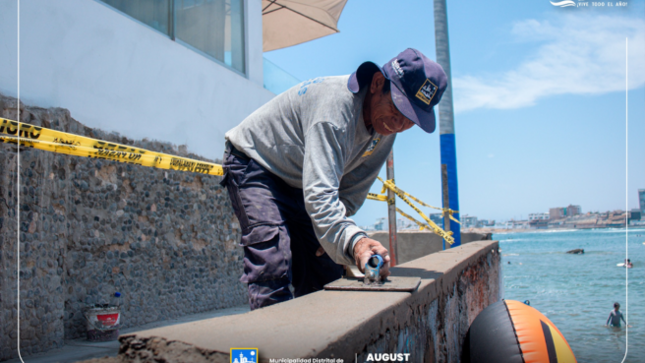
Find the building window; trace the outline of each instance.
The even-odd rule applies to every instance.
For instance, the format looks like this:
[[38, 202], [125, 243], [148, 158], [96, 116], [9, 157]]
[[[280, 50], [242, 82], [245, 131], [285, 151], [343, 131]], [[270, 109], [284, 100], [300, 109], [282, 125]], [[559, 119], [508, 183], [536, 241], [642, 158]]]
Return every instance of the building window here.
[[202, 53], [240, 72], [245, 73], [244, 17], [243, 0], [99, 0], [109, 5], [153, 28], [167, 35], [172, 39], [176, 39]]
[[135, 1], [129, 0], [100, 0], [103, 2], [138, 20], [147, 25], [167, 35], [171, 36], [171, 0], [139, 0]]
[[243, 73], [245, 72], [244, 57], [243, 16], [243, 0], [175, 0], [175, 38], [180, 40], [233, 68]]

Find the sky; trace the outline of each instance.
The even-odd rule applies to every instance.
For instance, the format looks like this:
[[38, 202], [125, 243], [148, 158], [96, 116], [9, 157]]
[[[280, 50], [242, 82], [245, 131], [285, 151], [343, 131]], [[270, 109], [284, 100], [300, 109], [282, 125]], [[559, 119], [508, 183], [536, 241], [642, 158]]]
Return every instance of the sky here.
[[[587, 7], [556, 7], [547, 0], [517, 1], [459, 1], [447, 0], [456, 137], [460, 212], [483, 219], [526, 219], [529, 213], [548, 212], [549, 208], [580, 204], [583, 212], [638, 208], [638, 189], [645, 186], [645, 1], [628, 1], [626, 6], [593, 6], [589, 1]], [[433, 2], [411, 0], [389, 1], [349, 0], [338, 22], [339, 33], [288, 48], [265, 53], [266, 58], [301, 80], [322, 76], [350, 74], [365, 60], [383, 64], [408, 47], [415, 48], [435, 60]], [[441, 206], [439, 131], [429, 134], [415, 127], [397, 136], [394, 148], [395, 180], [400, 188], [434, 206]], [[368, 200], [353, 218], [360, 225], [366, 226], [387, 215], [386, 203]], [[381, 184], [377, 180], [371, 192], [380, 192]], [[416, 215], [408, 206], [403, 211]], [[397, 206], [405, 205], [398, 199]]]

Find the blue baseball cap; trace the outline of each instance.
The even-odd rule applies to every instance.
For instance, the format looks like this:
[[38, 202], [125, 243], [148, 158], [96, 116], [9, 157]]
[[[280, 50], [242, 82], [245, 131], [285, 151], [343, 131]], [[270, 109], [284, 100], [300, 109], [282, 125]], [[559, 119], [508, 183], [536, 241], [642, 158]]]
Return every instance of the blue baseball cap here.
[[381, 71], [385, 78], [391, 81], [391, 96], [394, 104], [403, 115], [416, 124], [427, 133], [432, 133], [436, 126], [436, 120], [433, 108], [440, 100], [448, 84], [447, 76], [440, 65], [424, 56], [421, 52], [415, 49], [408, 48], [387, 63], [382, 68], [371, 62], [365, 62], [349, 77], [348, 88], [352, 93], [358, 93], [363, 86], [370, 83], [374, 72]]

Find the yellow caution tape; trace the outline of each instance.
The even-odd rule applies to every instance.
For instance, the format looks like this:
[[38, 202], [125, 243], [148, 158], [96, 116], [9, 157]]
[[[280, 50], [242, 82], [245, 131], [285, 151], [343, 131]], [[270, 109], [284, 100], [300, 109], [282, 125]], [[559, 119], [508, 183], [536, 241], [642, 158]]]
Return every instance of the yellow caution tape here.
[[[108, 160], [170, 170], [186, 171], [219, 176], [223, 175], [222, 166], [218, 164], [151, 151], [121, 144], [108, 142], [23, 123], [8, 119], [0, 118], [0, 133], [7, 136], [0, 136], [0, 142], [19, 145], [62, 154]], [[395, 186], [391, 180], [385, 181], [379, 178], [384, 184], [384, 189], [390, 189], [423, 217], [427, 224], [418, 221], [397, 208], [398, 212], [416, 223], [422, 228], [429, 228], [452, 244], [454, 240], [451, 236], [452, 232], [445, 232], [407, 199], [409, 197], [424, 206], [442, 210], [449, 215], [450, 219], [460, 223], [452, 217], [453, 210], [437, 208], [426, 204]], [[368, 199], [390, 202], [385, 195], [369, 193]]]
[[0, 136], [0, 142], [5, 143], [18, 144], [18, 140], [22, 146], [64, 154], [85, 157], [109, 160], [163, 169], [194, 172], [204, 174], [222, 176], [223, 172], [222, 166], [218, 164], [156, 152], [121, 144], [108, 142], [23, 123], [8, 119], [0, 118], [0, 133], [9, 136]]
[[[448, 208], [442, 208], [433, 206], [426, 203], [406, 192], [402, 190], [400, 190], [403, 194], [413, 200], [419, 204], [423, 206], [442, 211], [447, 212], [452, 216], [453, 213], [457, 213], [459, 212]], [[385, 185], [382, 189], [381, 193], [385, 193], [386, 188]], [[460, 223], [457, 219], [453, 219], [455, 222]]]
[[[414, 222], [419, 226], [421, 230], [426, 229], [433, 229], [430, 226], [417, 220], [411, 216], [405, 213], [397, 207], [396, 210], [398, 212], [403, 216]], [[367, 199], [387, 202], [387, 196], [385, 195], [378, 194], [372, 193], [368, 193]]]
[[368, 193], [367, 199], [381, 201], [387, 202], [387, 196], [373, 193]]
[[429, 205], [409, 194], [405, 192], [404, 193], [404, 194], [421, 205], [427, 207], [438, 210], [441, 210], [444, 215], [447, 213], [450, 220], [451, 220], [457, 223], [461, 224], [461, 222], [455, 218], [453, 216], [454, 213], [458, 213], [458, 211], [453, 210], [449, 208], [442, 208], [436, 207]]
[[[458, 213], [458, 211], [453, 210], [449, 208], [443, 208], [435, 207], [424, 202], [408, 193], [404, 191], [399, 189], [401, 193], [406, 196], [415, 201], [419, 204], [423, 206], [438, 210], [441, 210], [444, 215], [447, 213], [450, 220], [451, 220], [457, 223], [461, 224], [461, 222], [455, 218], [453, 216], [454, 213]], [[381, 193], [384, 193], [387, 188], [386, 189], [385, 184], [382, 189]], [[392, 184], [396, 187], [394, 183], [392, 179]], [[379, 194], [376, 194], [372, 193], [372, 194], [377, 195]]]
[[452, 232], [447, 232], [442, 229], [431, 220], [416, 206], [411, 202], [408, 199], [402, 190], [397, 187], [390, 179], [385, 181], [379, 177], [377, 178], [384, 184], [384, 188], [390, 189], [405, 202], [419, 214], [427, 223], [432, 229], [434, 233], [442, 237], [451, 245], [454, 243], [454, 239], [452, 236]]
[[396, 210], [398, 212], [403, 216], [407, 218], [411, 221], [416, 223], [420, 228], [420, 230], [422, 230], [426, 229], [430, 230], [433, 228], [427, 224], [421, 222], [417, 220], [411, 216], [405, 213], [397, 207]]

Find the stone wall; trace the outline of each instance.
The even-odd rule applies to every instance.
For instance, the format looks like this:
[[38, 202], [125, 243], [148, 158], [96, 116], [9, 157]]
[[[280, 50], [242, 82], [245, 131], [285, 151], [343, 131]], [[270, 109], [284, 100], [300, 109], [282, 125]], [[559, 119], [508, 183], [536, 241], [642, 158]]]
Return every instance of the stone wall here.
[[[17, 232], [17, 200], [16, 196], [17, 146], [10, 144], [0, 144], [0, 322], [0, 361], [17, 357], [17, 260], [16, 239], [20, 238], [20, 327], [22, 356], [62, 346], [64, 339], [82, 338], [87, 330], [82, 311], [86, 306], [101, 303], [119, 304], [122, 308], [122, 327], [129, 327], [192, 313], [244, 304], [247, 300], [245, 288], [238, 280], [242, 272], [242, 250], [235, 247], [241, 233], [226, 191], [218, 184], [221, 178], [182, 172], [161, 170], [110, 161], [69, 156], [25, 148], [20, 150], [20, 226]], [[134, 141], [113, 133], [88, 128], [73, 119], [66, 109], [43, 109], [21, 105], [21, 120], [27, 123], [95, 138], [198, 159], [204, 159], [186, 152], [186, 148], [151, 140]], [[0, 96], [0, 116], [16, 120], [16, 99]], [[117, 290], [123, 296], [118, 299], [112, 297]]]

